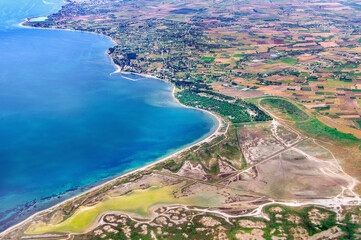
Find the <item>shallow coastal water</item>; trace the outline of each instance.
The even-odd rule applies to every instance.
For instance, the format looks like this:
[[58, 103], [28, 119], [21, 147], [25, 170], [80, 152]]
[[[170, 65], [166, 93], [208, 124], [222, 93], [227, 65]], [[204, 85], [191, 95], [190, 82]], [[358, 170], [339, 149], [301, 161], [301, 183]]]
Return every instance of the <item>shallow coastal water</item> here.
[[[215, 130], [217, 123], [216, 119], [206, 113], [180, 106], [171, 95], [172, 85], [155, 79], [132, 81], [122, 78], [120, 74], [108, 75], [116, 69], [104, 51], [113, 45], [110, 39], [99, 35], [78, 32], [20, 28], [16, 24], [26, 17], [42, 16], [55, 11], [60, 7], [61, 1], [18, 0], [14, 1], [0, 0], [0, 168], [0, 231], [24, 219], [33, 213], [79, 193], [107, 178], [144, 165], [208, 135]], [[135, 78], [139, 77], [126, 75]]]

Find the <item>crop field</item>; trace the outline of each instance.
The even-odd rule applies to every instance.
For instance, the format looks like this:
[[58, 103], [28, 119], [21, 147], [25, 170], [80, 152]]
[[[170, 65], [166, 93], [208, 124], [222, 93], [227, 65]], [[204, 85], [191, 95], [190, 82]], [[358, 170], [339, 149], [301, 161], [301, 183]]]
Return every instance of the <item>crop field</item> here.
[[306, 113], [302, 111], [296, 106], [290, 102], [286, 100], [273, 98], [267, 98], [262, 100], [261, 100], [260, 104], [264, 106], [265, 105], [272, 108], [271, 112], [277, 110], [278, 112], [279, 113], [288, 118], [287, 120], [299, 121], [308, 119], [308, 117]]
[[345, 133], [341, 132], [334, 128], [329, 127], [319, 121], [315, 119], [314, 120], [305, 122], [296, 123], [296, 126], [300, 129], [305, 131], [313, 135], [315, 135], [334, 141], [342, 142], [347, 143], [353, 142], [356, 143], [361, 141], [353, 135], [349, 133]]

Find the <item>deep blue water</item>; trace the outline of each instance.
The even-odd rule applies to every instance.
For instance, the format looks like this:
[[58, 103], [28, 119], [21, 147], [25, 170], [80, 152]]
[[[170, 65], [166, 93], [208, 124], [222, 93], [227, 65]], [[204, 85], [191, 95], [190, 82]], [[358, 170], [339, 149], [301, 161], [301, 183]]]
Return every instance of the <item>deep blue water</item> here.
[[182, 147], [210, 134], [216, 128], [216, 120], [211, 116], [203, 112], [182, 107], [172, 97], [170, 84], [154, 79], [132, 81], [122, 78], [120, 74], [110, 75], [115, 69], [105, 51], [114, 44], [106, 37], [93, 34], [76, 32], [22, 28], [16, 25], [26, 17], [46, 15], [60, 8], [62, 1], [52, 0], [43, 1], [37, 0], [0, 0], [0, 231], [22, 220], [37, 211], [43, 209], [89, 188], [100, 181], [153, 161]]

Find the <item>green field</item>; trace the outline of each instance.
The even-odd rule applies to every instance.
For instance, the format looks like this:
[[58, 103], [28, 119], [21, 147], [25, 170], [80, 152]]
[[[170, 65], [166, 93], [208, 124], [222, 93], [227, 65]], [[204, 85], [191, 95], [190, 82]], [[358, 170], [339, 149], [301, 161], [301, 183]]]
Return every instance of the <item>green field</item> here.
[[296, 106], [290, 102], [286, 100], [273, 98], [267, 98], [269, 99], [264, 99], [259, 103], [269, 106], [277, 111], [277, 110], [286, 115], [285, 117], [289, 120], [299, 121], [300, 120], [304, 120], [308, 119], [308, 115]]
[[338, 80], [331, 78], [329, 79], [327, 79], [326, 86], [329, 87], [339, 87], [352, 86], [355, 85], [351, 82], [347, 82]]
[[280, 61], [284, 63], [286, 63], [292, 65], [296, 64], [298, 61], [299, 60], [288, 57], [283, 57], [279, 59], [281, 60]]
[[324, 124], [316, 119], [310, 120], [312, 121], [298, 122], [296, 123], [296, 127], [300, 129], [305, 132], [318, 136], [329, 139], [330, 140], [345, 143], [353, 143], [360, 142], [360, 140], [353, 135], [348, 133], [343, 133], [334, 128], [329, 127]]
[[216, 59], [213, 57], [203, 57], [202, 56], [201, 61], [203, 61], [207, 63], [211, 63]]

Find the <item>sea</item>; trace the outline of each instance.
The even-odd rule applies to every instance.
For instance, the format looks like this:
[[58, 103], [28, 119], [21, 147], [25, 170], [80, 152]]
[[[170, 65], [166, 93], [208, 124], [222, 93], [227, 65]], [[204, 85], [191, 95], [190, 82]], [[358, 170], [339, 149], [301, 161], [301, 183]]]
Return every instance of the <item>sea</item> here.
[[64, 3], [60, 0], [0, 0], [0, 232], [39, 211], [83, 192], [101, 183], [121, 174], [148, 164], [210, 135], [218, 126], [217, 120], [211, 115], [205, 112], [181, 106], [172, 96], [173, 85], [160, 80], [133, 75], [112, 74], [116, 69], [106, 51], [115, 44], [107, 37], [89, 33], [60, 30], [32, 29], [19, 26], [27, 17], [44, 16], [58, 11]]

